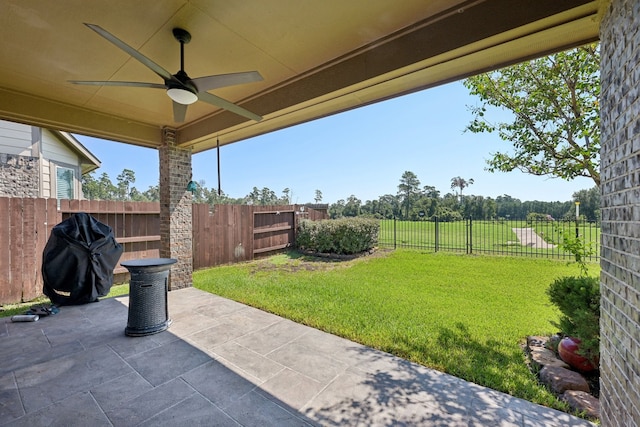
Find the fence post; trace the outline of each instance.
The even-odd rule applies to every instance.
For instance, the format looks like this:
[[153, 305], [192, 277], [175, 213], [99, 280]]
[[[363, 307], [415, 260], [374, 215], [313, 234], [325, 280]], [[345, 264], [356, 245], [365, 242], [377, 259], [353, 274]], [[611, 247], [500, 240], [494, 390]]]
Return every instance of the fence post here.
[[473, 225], [472, 224], [472, 219], [473, 218], [469, 217], [467, 223], [467, 254], [472, 254], [473, 252], [473, 246], [472, 229]]
[[437, 215], [435, 217], [434, 215], [435, 225], [434, 229], [435, 233], [435, 252], [438, 252], [439, 250], [439, 223]]
[[393, 224], [394, 230], [394, 250], [397, 249], [397, 237], [396, 222], [397, 220], [395, 216], [394, 215], [394, 220]]

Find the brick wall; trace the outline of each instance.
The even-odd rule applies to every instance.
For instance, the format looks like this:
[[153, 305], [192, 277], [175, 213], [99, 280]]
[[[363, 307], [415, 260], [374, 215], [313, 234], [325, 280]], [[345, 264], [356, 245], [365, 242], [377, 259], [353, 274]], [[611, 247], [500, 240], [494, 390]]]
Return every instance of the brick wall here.
[[175, 129], [165, 128], [163, 132], [163, 144], [159, 151], [160, 175], [160, 229], [161, 241], [160, 256], [164, 258], [174, 258], [179, 261], [172, 266], [170, 276], [170, 289], [177, 289], [192, 286], [193, 259], [192, 254], [192, 195], [186, 189], [192, 175], [191, 156], [191, 151], [182, 149], [175, 146]]
[[602, 83], [601, 126], [602, 257], [601, 262], [601, 384], [602, 424], [606, 426], [627, 427], [640, 425], [640, 0], [613, 0], [601, 23], [601, 79]]
[[0, 154], [0, 196], [9, 197], [19, 197], [34, 198], [39, 197], [40, 184], [39, 175], [39, 165], [37, 157], [15, 155], [9, 154]]

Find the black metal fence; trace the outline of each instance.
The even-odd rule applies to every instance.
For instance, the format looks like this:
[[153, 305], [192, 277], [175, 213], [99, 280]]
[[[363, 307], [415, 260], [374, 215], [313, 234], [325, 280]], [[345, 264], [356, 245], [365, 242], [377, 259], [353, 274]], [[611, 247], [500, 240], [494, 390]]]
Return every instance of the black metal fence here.
[[407, 248], [468, 253], [488, 253], [506, 255], [554, 258], [571, 260], [575, 255], [563, 249], [558, 244], [564, 236], [571, 237], [579, 236], [587, 248], [585, 259], [589, 261], [598, 261], [600, 256], [600, 224], [595, 222], [563, 220], [474, 220], [468, 219], [460, 221], [443, 222], [436, 219], [432, 221], [420, 221], [382, 220], [379, 237], [379, 246], [387, 248]]

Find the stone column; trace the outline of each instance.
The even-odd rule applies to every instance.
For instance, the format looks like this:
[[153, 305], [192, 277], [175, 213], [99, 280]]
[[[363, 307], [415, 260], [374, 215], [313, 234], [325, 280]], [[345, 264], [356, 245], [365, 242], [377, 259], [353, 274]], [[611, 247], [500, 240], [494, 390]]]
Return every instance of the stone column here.
[[602, 221], [601, 292], [601, 380], [601, 425], [619, 427], [640, 426], [640, 0], [612, 0], [600, 26], [601, 50], [601, 169]]
[[163, 128], [163, 142], [159, 152], [160, 174], [160, 231], [161, 239], [160, 258], [177, 258], [177, 263], [172, 266], [169, 279], [169, 289], [173, 290], [192, 286], [193, 261], [192, 256], [192, 196], [186, 189], [192, 175], [191, 151], [175, 147], [176, 135], [176, 130], [171, 128]]

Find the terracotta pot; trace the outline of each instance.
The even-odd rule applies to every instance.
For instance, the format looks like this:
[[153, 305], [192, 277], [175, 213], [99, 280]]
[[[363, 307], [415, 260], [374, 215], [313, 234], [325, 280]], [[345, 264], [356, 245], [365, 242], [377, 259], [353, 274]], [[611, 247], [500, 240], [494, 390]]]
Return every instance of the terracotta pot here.
[[558, 352], [561, 359], [575, 369], [585, 372], [593, 371], [597, 368], [590, 360], [578, 353], [579, 349], [580, 339], [573, 337], [565, 337], [560, 342], [558, 346]]

